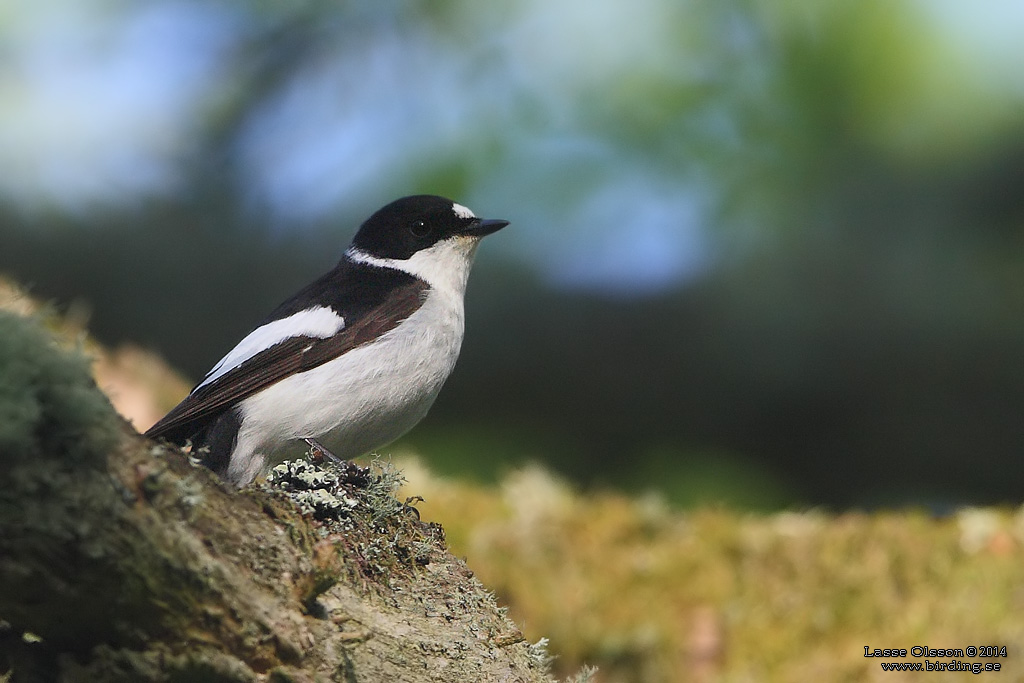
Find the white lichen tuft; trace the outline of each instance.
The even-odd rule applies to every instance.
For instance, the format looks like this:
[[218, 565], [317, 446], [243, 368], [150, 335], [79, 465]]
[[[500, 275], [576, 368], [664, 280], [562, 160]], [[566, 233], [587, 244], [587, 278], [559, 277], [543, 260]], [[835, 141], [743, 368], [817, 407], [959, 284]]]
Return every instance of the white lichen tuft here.
[[549, 641], [547, 637], [542, 637], [535, 643], [528, 645], [528, 650], [527, 655], [540, 670], [544, 671], [548, 671], [554, 659], [554, 657], [548, 653], [547, 648]]
[[566, 683], [590, 683], [596, 675], [598, 671], [598, 667], [588, 666], [584, 666], [580, 671], [566, 681]]
[[321, 469], [304, 460], [284, 462], [273, 468], [267, 477], [267, 483], [286, 491], [297, 502], [304, 513], [313, 515], [317, 520], [338, 519], [350, 513], [360, 504], [355, 498], [348, 496], [340, 486], [338, 476], [332, 472]]
[[406, 481], [400, 470], [393, 465], [390, 460], [384, 460], [375, 455], [369, 466], [372, 474], [369, 484], [366, 489], [366, 499], [372, 513], [371, 520], [375, 524], [389, 517], [398, 515], [404, 512], [406, 506], [396, 498], [395, 494]]

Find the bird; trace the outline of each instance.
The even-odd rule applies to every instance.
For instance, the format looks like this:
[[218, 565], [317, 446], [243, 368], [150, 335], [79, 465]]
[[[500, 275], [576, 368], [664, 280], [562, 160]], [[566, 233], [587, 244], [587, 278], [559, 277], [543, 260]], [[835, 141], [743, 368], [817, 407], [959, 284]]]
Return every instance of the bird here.
[[310, 447], [344, 461], [375, 451], [401, 437], [425, 416], [457, 362], [464, 334], [464, 297], [471, 268], [481, 239], [507, 226], [510, 221], [478, 218], [472, 211], [450, 199], [433, 195], [412, 195], [390, 202], [363, 222], [336, 266], [277, 307], [218, 361], [181, 402], [145, 432], [145, 436], [184, 446], [189, 443], [203, 464], [237, 487], [247, 486], [283, 460], [302, 456]]

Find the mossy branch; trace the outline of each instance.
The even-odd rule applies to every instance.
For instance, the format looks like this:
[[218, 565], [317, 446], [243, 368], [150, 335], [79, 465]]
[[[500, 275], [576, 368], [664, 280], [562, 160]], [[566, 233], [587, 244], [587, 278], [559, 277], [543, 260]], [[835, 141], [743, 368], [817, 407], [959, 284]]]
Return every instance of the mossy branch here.
[[37, 322], [0, 312], [0, 463], [5, 481], [0, 491], [0, 671], [15, 681], [220, 681], [548, 680], [545, 658], [530, 646], [461, 561], [447, 553], [439, 527], [421, 523], [414, 511], [381, 491], [393, 489], [394, 473], [370, 475], [362, 482], [321, 476], [291, 495], [278, 486], [236, 492], [177, 449], [146, 441], [117, 416], [93, 383], [83, 357], [60, 349]]

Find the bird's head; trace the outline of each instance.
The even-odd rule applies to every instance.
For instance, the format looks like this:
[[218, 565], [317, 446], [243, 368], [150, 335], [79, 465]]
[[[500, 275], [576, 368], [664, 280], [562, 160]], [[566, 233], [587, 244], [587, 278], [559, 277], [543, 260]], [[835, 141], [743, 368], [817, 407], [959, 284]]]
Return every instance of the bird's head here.
[[508, 225], [508, 221], [481, 219], [467, 208], [449, 199], [432, 195], [415, 195], [399, 199], [380, 209], [364, 222], [352, 242], [352, 246], [364, 253], [380, 259], [408, 260], [418, 253], [433, 249], [440, 251], [446, 242], [462, 245], [461, 251], [473, 252], [479, 239]]

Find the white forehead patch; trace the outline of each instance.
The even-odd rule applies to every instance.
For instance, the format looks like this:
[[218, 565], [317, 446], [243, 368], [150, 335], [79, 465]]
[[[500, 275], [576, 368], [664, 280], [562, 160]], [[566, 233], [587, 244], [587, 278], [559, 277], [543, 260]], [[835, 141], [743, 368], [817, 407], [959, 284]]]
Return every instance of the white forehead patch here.
[[457, 203], [453, 203], [453, 211], [457, 217], [464, 219], [470, 219], [476, 217], [472, 211], [466, 207]]

